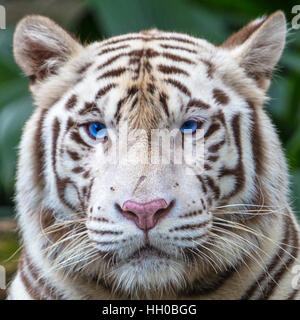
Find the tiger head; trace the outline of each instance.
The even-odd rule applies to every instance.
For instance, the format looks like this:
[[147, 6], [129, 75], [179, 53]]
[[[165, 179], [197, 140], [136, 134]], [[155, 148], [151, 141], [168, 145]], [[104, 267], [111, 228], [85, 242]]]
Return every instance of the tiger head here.
[[19, 23], [14, 36], [14, 53], [16, 61], [30, 80], [30, 88], [37, 107], [25, 128], [21, 144], [17, 184], [17, 202], [25, 245], [34, 248], [52, 269], [62, 271], [68, 277], [82, 277], [122, 296], [139, 297], [151, 297], [192, 292], [200, 282], [202, 289], [217, 281], [222, 275], [243, 262], [247, 253], [252, 254], [259, 241], [247, 228], [263, 229], [268, 218], [258, 208], [278, 202], [285, 189], [285, 173], [277, 168], [285, 165], [281, 151], [273, 157], [273, 150], [280, 147], [274, 130], [262, 107], [265, 101], [272, 71], [279, 59], [285, 43], [286, 27], [283, 13], [277, 12], [268, 17], [257, 19], [232, 36], [220, 46], [183, 34], [152, 30], [118, 36], [84, 46], [48, 18], [39, 16], [28, 16]]

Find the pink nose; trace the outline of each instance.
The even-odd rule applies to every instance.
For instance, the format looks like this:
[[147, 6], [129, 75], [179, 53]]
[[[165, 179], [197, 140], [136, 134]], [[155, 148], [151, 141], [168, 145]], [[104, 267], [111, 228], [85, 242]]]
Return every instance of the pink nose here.
[[123, 203], [122, 210], [122, 214], [127, 218], [134, 221], [138, 228], [144, 230], [148, 230], [154, 227], [161, 218], [167, 215], [170, 210], [166, 208], [170, 207], [164, 199], [156, 199], [158, 200], [153, 200], [147, 203], [138, 203], [134, 201], [130, 200]]

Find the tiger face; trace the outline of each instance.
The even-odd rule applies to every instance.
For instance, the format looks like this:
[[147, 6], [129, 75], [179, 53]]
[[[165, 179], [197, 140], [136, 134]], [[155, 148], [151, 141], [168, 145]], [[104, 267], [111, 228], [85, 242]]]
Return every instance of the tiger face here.
[[[33, 164], [29, 169], [30, 186], [41, 194], [38, 202], [30, 190], [26, 193], [37, 203], [41, 217], [39, 227], [44, 231], [63, 224], [69, 226], [51, 234], [43, 242], [49, 259], [70, 274], [79, 274], [101, 283], [106, 288], [131, 296], [148, 296], [151, 288], [161, 293], [184, 290], [197, 278], [208, 283], [216, 280], [216, 268], [221, 274], [236, 265], [246, 250], [254, 250], [246, 241], [242, 250], [236, 245], [240, 241], [238, 233], [230, 233], [220, 219], [225, 217], [227, 208], [244, 209], [249, 205], [257, 205], [260, 198], [256, 177], [264, 172], [262, 143], [264, 138], [263, 129], [259, 127], [259, 119], [265, 117], [262, 109], [271, 71], [279, 58], [284, 44], [285, 27], [283, 14], [277, 13], [266, 19], [259, 19], [247, 26], [247, 34], [242, 41], [232, 37], [220, 47], [186, 35], [153, 30], [119, 36], [83, 47], [49, 19], [42, 17], [29, 16], [20, 23], [15, 36], [15, 58], [31, 80], [31, 88], [37, 107], [25, 130], [23, 143], [32, 140], [32, 148], [25, 157]], [[186, 150], [188, 141], [193, 150], [201, 150], [202, 158], [187, 159]], [[257, 60], [257, 49], [264, 44], [264, 61]], [[251, 224], [253, 220], [236, 215], [234, 219]], [[20, 159], [19, 175], [24, 171], [25, 160]], [[235, 254], [220, 255], [224, 247]], [[18, 190], [30, 188], [20, 181]], [[277, 26], [277, 31], [269, 32], [272, 26]], [[153, 160], [154, 154], [158, 155], [158, 161]]]

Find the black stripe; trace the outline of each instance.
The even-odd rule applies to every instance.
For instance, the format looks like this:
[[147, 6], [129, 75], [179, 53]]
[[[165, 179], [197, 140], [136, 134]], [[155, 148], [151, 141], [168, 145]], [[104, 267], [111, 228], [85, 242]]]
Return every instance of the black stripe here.
[[190, 97], [191, 97], [191, 93], [188, 88], [179, 81], [169, 78], [170, 79], [165, 79], [165, 83], [166, 82], [170, 84], [179, 90], [186, 95]]
[[209, 109], [210, 107], [211, 106], [205, 103], [199, 99], [192, 99], [188, 102], [187, 106], [187, 110], [193, 107], [199, 108], [202, 109]]
[[24, 285], [29, 296], [34, 300], [46, 300], [46, 297], [42, 296], [40, 292], [31, 284], [25, 273], [24, 266], [25, 268], [24, 261], [24, 256], [22, 255], [19, 261], [19, 270], [22, 282]]
[[164, 65], [161, 64], [157, 67], [159, 71], [165, 74], [182, 74], [187, 76], [190, 74], [184, 70], [180, 68], [172, 66]]
[[[260, 275], [246, 291], [243, 295], [242, 294], [241, 300], [248, 300], [252, 298], [258, 289], [266, 278], [276, 267], [281, 260], [285, 253], [286, 248], [289, 237], [290, 236], [289, 231], [290, 231], [288, 226], [285, 222], [284, 225], [284, 235], [282, 241], [281, 240], [282, 245], [276, 252], [273, 256], [271, 260], [266, 267], [267, 271], [267, 272], [263, 271]], [[271, 281], [273, 281], [272, 278]]]
[[187, 286], [180, 292], [180, 296], [187, 297], [195, 297], [199, 298], [202, 295], [207, 295], [214, 292], [225, 284], [227, 280], [231, 278], [236, 272], [238, 270], [240, 266], [235, 266], [237, 267], [231, 267], [222, 273], [217, 274], [214, 280], [210, 282], [209, 283], [208, 279], [198, 279], [194, 280], [191, 284], [187, 284]]
[[127, 68], [123, 67], [121, 67], [116, 69], [110, 70], [108, 71], [98, 77], [97, 80], [103, 79], [111, 77], [118, 77], [124, 73], [126, 72]]
[[30, 271], [31, 276], [36, 282], [38, 288], [44, 292], [40, 295], [46, 298], [46, 299], [50, 299], [54, 300], [58, 299], [60, 295], [59, 296], [58, 292], [54, 293], [56, 291], [53, 287], [48, 285], [43, 277], [41, 277], [41, 273], [39, 269], [37, 269], [37, 267], [33, 265], [32, 261], [29, 260], [28, 254], [24, 253], [24, 261], [26, 261], [27, 266], [29, 273]]
[[88, 227], [88, 231], [95, 234], [104, 235], [108, 234], [113, 235], [120, 235], [124, 233], [122, 231], [118, 231], [104, 230], [97, 230], [89, 228]]
[[197, 54], [197, 51], [192, 49], [189, 49], [184, 47], [169, 45], [164, 44], [160, 44], [161, 47], [165, 49], [169, 49], [180, 50], [185, 51], [190, 53], [194, 53]]
[[116, 87], [116, 84], [115, 84], [111, 83], [113, 84], [108, 84], [108, 85], [100, 89], [99, 90], [97, 93], [95, 98], [96, 100], [102, 97], [103, 96], [112, 89]]
[[[298, 247], [299, 243], [298, 242], [297, 230], [295, 230], [293, 223], [289, 216], [285, 218], [290, 221], [287, 222], [290, 233], [290, 239], [292, 236], [292, 252], [289, 252], [290, 256], [289, 254], [287, 261], [282, 264], [280, 269], [277, 271], [273, 277], [275, 281], [270, 281], [258, 298], [258, 299], [265, 300], [269, 298], [273, 293], [276, 288], [276, 283], [279, 283], [285, 274], [287, 271], [288, 273], [289, 268], [293, 262], [297, 259]], [[288, 245], [284, 243], [286, 251], [288, 249]]]
[[169, 117], [168, 103], [167, 102], [168, 98], [167, 94], [164, 93], [164, 92], [160, 92], [162, 93], [159, 93], [159, 101], [160, 101], [167, 116]]
[[187, 224], [177, 227], [175, 227], [169, 230], [169, 232], [177, 231], [188, 230], [193, 230], [205, 227], [206, 226], [210, 223], [210, 220], [208, 220], [201, 223], [197, 224]]
[[189, 64], [194, 64], [196, 63], [191, 60], [178, 55], [172, 54], [168, 52], [164, 52], [163, 51], [162, 56], [173, 61], [178, 62], [183, 62]]
[[128, 45], [120, 45], [122, 46], [113, 47], [109, 47], [101, 50], [101, 51], [98, 55], [98, 56], [114, 51], [127, 48], [130, 46]]
[[207, 130], [204, 135], [205, 140], [206, 139], [211, 136], [214, 132], [220, 129], [220, 124], [218, 123], [215, 123], [211, 124], [209, 128]]
[[43, 109], [41, 112], [40, 117], [37, 124], [37, 128], [35, 134], [34, 160], [35, 164], [34, 166], [35, 176], [34, 175], [36, 185], [39, 186], [44, 187], [45, 183], [44, 169], [45, 161], [45, 153], [43, 135], [43, 127], [44, 123], [48, 110], [49, 109]]

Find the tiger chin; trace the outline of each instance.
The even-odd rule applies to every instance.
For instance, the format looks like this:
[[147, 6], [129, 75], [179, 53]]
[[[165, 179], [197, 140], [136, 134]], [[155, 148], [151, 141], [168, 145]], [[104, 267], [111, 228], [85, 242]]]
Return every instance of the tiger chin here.
[[13, 42], [15, 60], [29, 79], [30, 88], [36, 108], [25, 126], [20, 145], [16, 189], [16, 204], [23, 246], [17, 273], [8, 291], [8, 299], [244, 299], [300, 299], [296, 270], [299, 261], [299, 228], [288, 201], [288, 176], [286, 163], [276, 131], [264, 110], [272, 72], [283, 51], [287, 32], [284, 14], [279, 12], [254, 20], [219, 46], [189, 35], [153, 29], [114, 37], [103, 41], [83, 45], [50, 19], [36, 15], [27, 16], [17, 24]]

